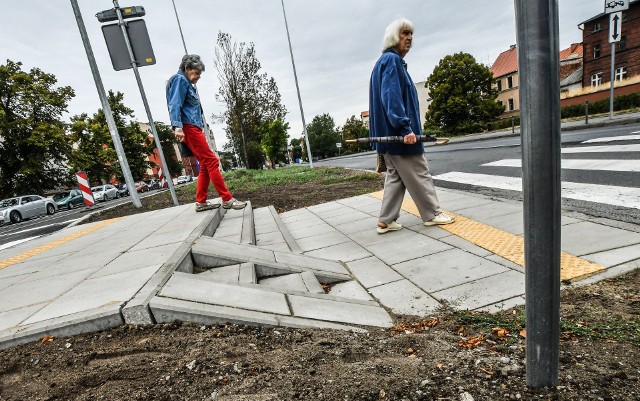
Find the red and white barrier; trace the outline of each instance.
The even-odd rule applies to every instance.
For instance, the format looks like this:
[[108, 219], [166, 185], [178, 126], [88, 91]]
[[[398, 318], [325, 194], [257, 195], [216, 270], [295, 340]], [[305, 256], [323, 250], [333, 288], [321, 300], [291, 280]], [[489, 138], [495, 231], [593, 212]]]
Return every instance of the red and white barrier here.
[[162, 168], [159, 168], [158, 173], [160, 183], [160, 187], [163, 188], [169, 187], [168, 186], [168, 185], [165, 178], [163, 174]]
[[88, 180], [86, 173], [81, 171], [76, 174], [79, 187], [83, 195], [84, 201], [86, 206], [94, 206], [95, 202]]

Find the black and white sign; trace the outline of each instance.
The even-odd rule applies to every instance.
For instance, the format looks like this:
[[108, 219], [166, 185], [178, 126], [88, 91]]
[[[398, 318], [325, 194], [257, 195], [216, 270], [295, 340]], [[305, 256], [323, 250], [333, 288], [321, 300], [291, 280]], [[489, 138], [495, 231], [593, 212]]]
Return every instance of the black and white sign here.
[[605, 8], [604, 12], [607, 13], [613, 13], [626, 10], [629, 8], [629, 1], [631, 0], [605, 0]]
[[621, 38], [622, 13], [623, 12], [617, 12], [615, 13], [611, 13], [610, 15], [609, 43], [619, 42]]

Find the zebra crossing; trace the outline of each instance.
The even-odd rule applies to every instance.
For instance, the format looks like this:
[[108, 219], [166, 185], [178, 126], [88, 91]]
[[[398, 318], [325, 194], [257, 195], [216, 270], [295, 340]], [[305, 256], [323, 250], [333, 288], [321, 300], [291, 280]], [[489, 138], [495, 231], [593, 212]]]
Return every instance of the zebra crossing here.
[[[588, 158], [562, 158], [561, 163], [562, 170], [574, 170], [635, 173], [640, 173], [640, 156], [640, 143], [628, 143], [640, 140], [640, 132], [634, 132], [630, 135], [590, 139], [581, 143], [593, 146], [581, 146], [562, 148], [560, 153], [573, 155], [605, 153], [610, 157], [606, 159]], [[634, 182], [636, 187], [596, 184], [592, 183], [561, 181], [562, 198], [593, 202], [640, 210], [640, 174]], [[521, 177], [453, 171], [433, 176], [434, 180], [470, 185], [481, 187], [522, 192], [522, 183]], [[521, 159], [503, 159], [482, 164], [480, 167], [504, 167], [521, 169], [522, 165]], [[615, 154], [619, 159], [611, 158]], [[626, 143], [616, 143], [622, 141]]]

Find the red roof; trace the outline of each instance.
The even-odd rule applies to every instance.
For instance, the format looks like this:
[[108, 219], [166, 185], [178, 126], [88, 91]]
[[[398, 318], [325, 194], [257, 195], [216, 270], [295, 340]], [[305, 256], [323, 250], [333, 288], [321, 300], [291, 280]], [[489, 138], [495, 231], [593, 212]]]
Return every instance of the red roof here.
[[569, 47], [561, 51], [559, 57], [560, 61], [576, 58], [582, 58], [583, 54], [583, 47], [582, 43], [574, 43]]
[[497, 58], [493, 64], [490, 69], [494, 77], [498, 77], [506, 75], [515, 72], [517, 72], [518, 68], [517, 55], [517, 49], [515, 45], [512, 45], [509, 50], [502, 52]]

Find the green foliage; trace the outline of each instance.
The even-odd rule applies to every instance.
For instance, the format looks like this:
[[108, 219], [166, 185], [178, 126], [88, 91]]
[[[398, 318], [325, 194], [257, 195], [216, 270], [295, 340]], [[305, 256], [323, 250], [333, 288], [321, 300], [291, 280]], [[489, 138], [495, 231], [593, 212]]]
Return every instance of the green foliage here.
[[[91, 118], [86, 114], [77, 115], [71, 118], [71, 139], [76, 145], [69, 158], [69, 163], [72, 172], [85, 171], [91, 183], [107, 182], [116, 177], [123, 181], [123, 176], [103, 110], [99, 109]], [[126, 121], [127, 117], [133, 119], [133, 111], [123, 104], [123, 94], [119, 92], [115, 94], [109, 90], [108, 100], [122, 145], [134, 180], [141, 180], [150, 166], [147, 159], [150, 149], [148, 134], [142, 131], [138, 123], [132, 120]]]
[[[614, 98], [613, 110], [617, 111], [633, 109], [640, 107], [640, 93], [629, 94], [616, 96]], [[561, 118], [584, 117], [585, 113], [585, 103], [561, 107]], [[609, 113], [610, 107], [610, 100], [608, 98], [588, 103], [589, 115]]]
[[22, 63], [8, 60], [5, 65], [0, 65], [0, 197], [7, 197], [15, 195], [33, 193], [42, 194], [47, 191], [69, 183], [70, 179], [65, 163], [72, 146], [65, 132], [65, 124], [61, 120], [62, 114], [66, 111], [68, 102], [76, 95], [70, 86], [56, 87], [57, 80], [54, 75], [48, 74], [37, 68], [33, 68], [28, 72], [22, 70]]
[[[172, 175], [169, 176], [174, 177], [180, 175], [183, 167], [179, 153], [177, 153], [174, 145], [176, 142], [173, 132], [170, 126], [160, 122], [155, 122], [156, 129], [161, 145], [167, 166]], [[155, 148], [152, 141], [148, 150], [149, 154], [153, 153]]]
[[476, 62], [475, 58], [469, 54], [461, 52], [442, 58], [426, 82], [432, 102], [426, 115], [425, 127], [442, 129], [445, 133], [452, 136], [483, 131], [488, 122], [493, 120], [503, 112], [504, 108], [496, 100], [498, 92], [492, 85], [494, 80], [491, 71], [486, 67]]
[[315, 116], [311, 123], [307, 125], [307, 131], [309, 138], [309, 144], [311, 151], [313, 157], [325, 158], [335, 156], [338, 154], [338, 148], [336, 147], [336, 143], [341, 142], [340, 134], [337, 132], [333, 118], [328, 113], [322, 114], [324, 115]]
[[292, 138], [290, 142], [291, 148], [291, 156], [294, 162], [298, 159], [305, 160], [308, 158], [303, 154], [303, 150], [302, 145], [303, 139], [296, 138]]
[[284, 160], [286, 152], [287, 140], [287, 132], [289, 127], [288, 123], [284, 123], [281, 119], [277, 119], [263, 124], [261, 132], [262, 139], [261, 140], [261, 144], [262, 150], [269, 161], [273, 169], [275, 164]]
[[[369, 131], [362, 121], [354, 116], [351, 116], [345, 123], [342, 129], [342, 137], [343, 141], [351, 139], [366, 138], [369, 136]], [[372, 150], [371, 144], [367, 143], [349, 143], [343, 142], [343, 149], [342, 155], [346, 155], [352, 153]]]
[[281, 97], [275, 80], [264, 73], [260, 73], [261, 65], [256, 55], [254, 44], [238, 43], [232, 40], [230, 34], [219, 32], [217, 40], [214, 64], [217, 71], [220, 84], [216, 99], [225, 104], [226, 110], [220, 115], [214, 117], [226, 124], [225, 132], [233, 150], [241, 159], [244, 165], [250, 168], [261, 168], [265, 157], [260, 146], [265, 125], [277, 120], [283, 121], [286, 114], [286, 109], [281, 102]]

